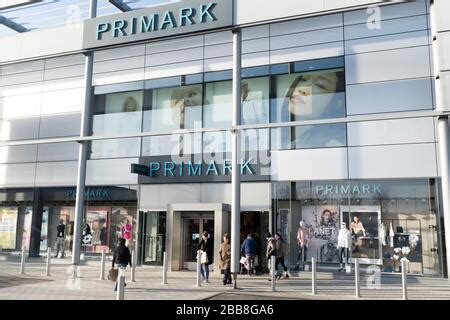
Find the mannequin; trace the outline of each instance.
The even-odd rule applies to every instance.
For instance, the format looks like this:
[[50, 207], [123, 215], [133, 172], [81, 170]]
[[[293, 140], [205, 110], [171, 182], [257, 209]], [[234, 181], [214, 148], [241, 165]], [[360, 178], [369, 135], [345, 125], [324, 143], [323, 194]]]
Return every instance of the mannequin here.
[[306, 263], [308, 245], [309, 239], [309, 234], [308, 230], [304, 221], [299, 221], [299, 226], [297, 232], [297, 240], [299, 248], [299, 251], [297, 259], [299, 268], [301, 264], [304, 268], [305, 261]]
[[345, 256], [345, 266], [347, 266], [349, 258], [349, 254], [352, 242], [352, 235], [350, 231], [351, 230], [348, 230], [345, 222], [342, 222], [341, 225], [338, 236], [338, 244], [337, 246], [339, 250], [340, 267], [339, 272], [343, 270], [343, 256]]

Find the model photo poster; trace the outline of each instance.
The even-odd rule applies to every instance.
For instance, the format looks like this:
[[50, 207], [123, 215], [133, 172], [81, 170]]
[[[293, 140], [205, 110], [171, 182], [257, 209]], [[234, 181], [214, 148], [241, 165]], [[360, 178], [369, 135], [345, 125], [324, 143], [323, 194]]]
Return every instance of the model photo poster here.
[[309, 231], [310, 238], [308, 248], [307, 261], [311, 261], [311, 258], [315, 258], [321, 262], [339, 262], [337, 245], [337, 241], [339, 229], [339, 211], [337, 207], [333, 206], [307, 206], [302, 209], [302, 218], [306, 225], [306, 227]]
[[0, 210], [0, 246], [4, 249], [15, 249], [16, 245], [16, 230], [18, 209], [14, 208], [2, 207]]

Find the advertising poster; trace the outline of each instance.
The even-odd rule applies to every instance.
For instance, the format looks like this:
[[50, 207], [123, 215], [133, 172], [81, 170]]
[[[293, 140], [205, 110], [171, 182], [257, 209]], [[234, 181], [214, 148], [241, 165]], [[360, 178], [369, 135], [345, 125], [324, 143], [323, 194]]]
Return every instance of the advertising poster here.
[[25, 216], [23, 225], [22, 240], [22, 246], [27, 250], [29, 250], [31, 234], [32, 216], [32, 209], [31, 207], [27, 207], [25, 211]]
[[0, 209], [0, 246], [4, 249], [15, 249], [16, 245], [16, 231], [18, 208], [10, 208], [4, 207]]
[[91, 208], [87, 211], [86, 216], [86, 223], [89, 227], [91, 235], [91, 240], [89, 244], [92, 246], [86, 246], [86, 251], [95, 252], [101, 252], [104, 248], [104, 250], [108, 250], [108, 209], [100, 207], [101, 208]]
[[309, 231], [310, 237], [307, 255], [307, 261], [311, 261], [311, 258], [315, 258], [320, 262], [339, 262], [339, 259], [337, 245], [337, 241], [339, 229], [339, 211], [337, 207], [333, 206], [308, 206], [303, 208], [302, 213], [302, 217]]
[[48, 242], [48, 226], [49, 212], [48, 207], [44, 207], [42, 215], [41, 234], [40, 251], [45, 251], [47, 250]]

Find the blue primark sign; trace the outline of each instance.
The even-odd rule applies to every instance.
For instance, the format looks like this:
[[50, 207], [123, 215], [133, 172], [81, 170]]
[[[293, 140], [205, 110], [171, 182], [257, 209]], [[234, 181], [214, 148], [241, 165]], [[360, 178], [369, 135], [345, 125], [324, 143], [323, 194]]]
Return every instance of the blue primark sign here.
[[94, 19], [85, 20], [84, 25], [84, 31], [83, 48], [85, 49], [112, 45], [129, 42], [139, 41], [163, 37], [212, 29], [227, 27], [232, 25], [232, 0], [188, 0], [179, 2], [137, 10], [133, 10], [125, 13], [99, 17]]
[[[193, 156], [189, 159], [177, 160], [173, 160], [170, 156], [162, 157], [144, 157], [140, 159], [139, 164], [131, 164], [131, 173], [139, 175], [139, 183], [169, 183], [192, 182], [226, 182], [231, 181], [232, 164], [230, 159], [226, 158], [218, 160], [212, 159], [204, 159]], [[242, 181], [270, 181], [269, 166], [262, 167], [254, 158], [242, 158], [239, 165]]]

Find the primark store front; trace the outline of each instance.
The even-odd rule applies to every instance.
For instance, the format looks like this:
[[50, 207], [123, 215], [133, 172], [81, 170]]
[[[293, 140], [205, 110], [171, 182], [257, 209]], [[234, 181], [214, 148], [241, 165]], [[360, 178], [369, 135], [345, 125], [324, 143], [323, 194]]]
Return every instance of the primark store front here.
[[[336, 240], [343, 221], [352, 230], [351, 259], [359, 258], [362, 264], [379, 267], [382, 272], [399, 273], [402, 260], [407, 259], [409, 273], [439, 277], [447, 276], [444, 224], [448, 224], [448, 134], [446, 81], [446, 58], [437, 51], [432, 35], [446, 26], [427, 1], [400, 2], [361, 1], [356, 5], [342, 1], [284, 1], [285, 7], [274, 3], [261, 8], [258, 0], [189, 0], [141, 8], [126, 5], [107, 13], [100, 0], [90, 19], [86, 12], [89, 1], [80, 2], [84, 22], [3, 36], [0, 32], [0, 46], [13, 48], [0, 54], [0, 242], [3, 252], [17, 252], [24, 246], [32, 257], [55, 245], [57, 226], [61, 218], [66, 226], [65, 254], [71, 256], [76, 218], [76, 187], [85, 170], [84, 206], [80, 229], [83, 253], [92, 255], [113, 250], [119, 238], [125, 237], [138, 254], [139, 264], [162, 265], [163, 252], [167, 252], [170, 271], [196, 268], [196, 249], [203, 231], [208, 231], [214, 242], [214, 270], [218, 270], [218, 250], [223, 234], [231, 232], [232, 184], [232, 135], [240, 137], [240, 243], [251, 233], [258, 243], [257, 271], [266, 272], [265, 248], [267, 231], [280, 233], [287, 245], [285, 260], [290, 270], [302, 270], [314, 257], [323, 269], [338, 270], [340, 258]], [[233, 125], [233, 69], [241, 59], [240, 106], [240, 125]], [[300, 221], [308, 240], [307, 250], [300, 251], [299, 238]], [[20, 6], [0, 11], [5, 16], [28, 9]]]

